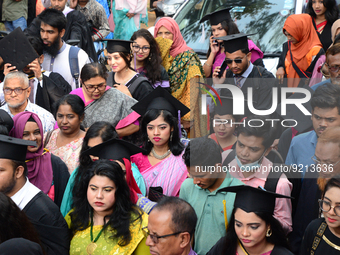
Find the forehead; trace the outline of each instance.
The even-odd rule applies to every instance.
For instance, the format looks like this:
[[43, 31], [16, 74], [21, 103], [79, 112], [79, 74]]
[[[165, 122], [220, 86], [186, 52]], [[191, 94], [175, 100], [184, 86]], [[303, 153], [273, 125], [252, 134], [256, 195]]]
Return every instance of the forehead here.
[[[262, 143], [264, 139], [261, 137], [257, 137], [252, 135], [250, 136], [246, 136], [242, 133], [240, 133], [237, 139], [239, 141], [244, 145], [250, 147], [255, 147], [264, 148], [264, 145], [263, 147]], [[235, 145], [238, 146], [238, 145], [239, 144]]]
[[200, 166], [190, 166], [188, 169], [188, 170], [190, 173], [191, 177], [193, 177], [197, 176], [201, 178], [211, 179], [215, 179], [216, 178], [211, 178], [212, 176], [210, 172], [205, 170], [205, 169], [202, 170]]
[[37, 123], [32, 121], [28, 121], [25, 126], [24, 129], [24, 131], [29, 131], [39, 129], [38, 125]]
[[171, 33], [165, 26], [161, 26], [158, 31], [159, 32], [170, 32]]
[[162, 210], [154, 209], [156, 210], [152, 210], [149, 216], [148, 221], [148, 227], [150, 232], [153, 232], [158, 234], [159, 235], [168, 234], [172, 231], [168, 231], [170, 230], [170, 225], [172, 217], [170, 212], [167, 210]]
[[337, 107], [331, 108], [323, 108], [315, 107], [312, 113], [319, 116], [319, 117], [328, 118], [335, 117], [339, 116], [339, 112]]
[[335, 65], [340, 65], [340, 53], [333, 55], [329, 54], [327, 57], [327, 61], [328, 65], [332, 66]]
[[241, 50], [238, 50], [232, 53], [225, 52], [226, 57], [227, 59], [242, 58], [247, 54], [243, 53], [242, 52]]
[[149, 46], [150, 45], [147, 40], [143, 37], [139, 37], [135, 39], [134, 42], [142, 46]]
[[211, 28], [214, 29], [222, 27], [221, 23], [220, 23], [216, 25], [211, 25]]
[[58, 32], [58, 29], [55, 27], [53, 27], [43, 22], [41, 22], [41, 29], [45, 30], [46, 31], [51, 31]]
[[318, 142], [316, 146], [315, 153], [316, 156], [320, 159], [325, 159], [329, 158], [338, 157], [340, 156], [340, 150], [339, 145], [338, 143], [328, 142]]
[[239, 208], [237, 208], [235, 212], [235, 220], [236, 220], [243, 223], [243, 224], [254, 223], [264, 223], [264, 221], [253, 212], [249, 212], [249, 213]]
[[108, 186], [115, 187], [115, 183], [109, 178], [106, 176], [94, 175], [90, 180], [89, 185], [91, 185], [92, 184], [97, 186], [98, 187], [104, 187]]
[[163, 119], [165, 118], [161, 115], [163, 114], [160, 115], [155, 119], [149, 122], [148, 125], [154, 125], [165, 124], [169, 124]]
[[3, 168], [8, 170], [12, 170], [13, 168], [12, 161], [10, 159], [6, 159], [0, 158], [0, 168]]
[[11, 79], [6, 79], [5, 82], [4, 86], [6, 87], [13, 88], [24, 87], [24, 84], [21, 79], [15, 78], [9, 78]]

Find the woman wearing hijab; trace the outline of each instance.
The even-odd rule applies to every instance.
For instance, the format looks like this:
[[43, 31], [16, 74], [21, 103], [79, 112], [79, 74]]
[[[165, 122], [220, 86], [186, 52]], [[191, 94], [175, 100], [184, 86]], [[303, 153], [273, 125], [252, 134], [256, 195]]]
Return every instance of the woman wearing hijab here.
[[46, 194], [60, 207], [66, 185], [70, 176], [66, 165], [60, 158], [49, 153], [49, 151], [44, 148], [43, 135], [43, 127], [38, 115], [27, 111], [18, 114], [13, 117], [14, 127], [10, 132], [10, 136], [21, 139], [34, 141], [37, 143], [37, 147], [30, 146], [27, 148], [26, 161], [28, 172], [27, 176], [30, 182], [33, 184]]
[[[200, 60], [197, 55], [191, 48], [187, 46], [180, 32], [179, 26], [174, 19], [167, 17], [163, 17], [155, 24], [154, 36], [160, 48], [162, 60], [162, 64], [167, 71], [169, 76], [170, 86], [172, 95], [191, 110], [191, 112], [185, 115], [182, 119], [182, 123], [185, 129], [189, 132], [191, 125], [193, 128], [194, 134], [190, 133], [190, 137], [199, 137], [203, 135], [199, 131], [205, 129], [200, 128], [199, 115], [199, 105], [198, 101], [199, 91], [198, 86], [190, 86], [191, 78], [200, 78], [204, 77], [204, 72]], [[192, 91], [195, 87], [196, 91]]]
[[317, 34], [313, 26], [311, 18], [308, 14], [294, 14], [287, 18], [283, 28], [283, 32], [289, 41], [283, 44], [283, 51], [281, 55], [277, 69], [276, 77], [280, 80], [281, 84], [283, 82], [283, 78], [289, 78], [287, 82], [287, 87], [293, 87], [304, 86], [306, 79], [310, 79], [315, 65], [320, 56], [324, 54], [324, 50]]

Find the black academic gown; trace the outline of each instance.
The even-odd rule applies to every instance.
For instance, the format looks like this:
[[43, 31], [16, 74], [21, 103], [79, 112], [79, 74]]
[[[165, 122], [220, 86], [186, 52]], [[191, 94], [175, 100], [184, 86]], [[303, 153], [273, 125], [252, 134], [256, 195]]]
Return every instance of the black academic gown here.
[[72, 89], [70, 85], [60, 74], [55, 72], [52, 72], [47, 76], [43, 74], [43, 86], [42, 88], [39, 84], [37, 87], [37, 91], [35, 101], [36, 104], [42, 107], [50, 112], [52, 112], [53, 106], [53, 104], [57, 101], [62, 97], [70, 93]]
[[68, 226], [59, 209], [47, 195], [40, 191], [23, 209], [29, 219], [36, 229], [39, 235], [44, 249], [47, 255], [68, 255], [69, 253], [70, 242]]
[[[143, 98], [153, 91], [153, 88], [149, 81], [143, 75], [139, 74], [138, 74], [130, 80], [126, 85], [127, 86], [128, 86], [130, 92], [133, 98], [137, 100], [138, 101], [142, 100]], [[113, 87], [114, 84], [116, 84], [116, 82], [114, 78], [115, 74], [114, 72], [110, 72], [108, 77], [107, 80], [107, 85]], [[143, 77], [145, 79], [140, 79], [140, 81], [138, 85], [134, 91], [132, 93], [131, 90], [131, 86], [134, 82], [135, 80], [141, 78], [139, 77]]]
[[[276, 80], [271, 72], [262, 67], [254, 65], [251, 72], [246, 79], [241, 89], [243, 93], [245, 101], [244, 102], [244, 106], [245, 116], [254, 115], [250, 111], [248, 107], [247, 98], [248, 92], [248, 88], [253, 87], [253, 105], [255, 109], [260, 110], [266, 110], [271, 108], [272, 104], [272, 88], [276, 86]], [[234, 78], [232, 71], [229, 68], [226, 73], [226, 79], [222, 84], [231, 84], [236, 86]], [[232, 97], [231, 92], [227, 89], [221, 89], [220, 96]]]

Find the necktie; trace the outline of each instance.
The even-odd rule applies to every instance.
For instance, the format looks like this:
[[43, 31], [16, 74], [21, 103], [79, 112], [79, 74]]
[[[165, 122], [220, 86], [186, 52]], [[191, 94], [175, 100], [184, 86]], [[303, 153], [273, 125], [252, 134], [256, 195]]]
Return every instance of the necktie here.
[[235, 79], [236, 83], [235, 81], [237, 87], [240, 88], [241, 88], [241, 81], [243, 78], [243, 77], [239, 75], [235, 75]]

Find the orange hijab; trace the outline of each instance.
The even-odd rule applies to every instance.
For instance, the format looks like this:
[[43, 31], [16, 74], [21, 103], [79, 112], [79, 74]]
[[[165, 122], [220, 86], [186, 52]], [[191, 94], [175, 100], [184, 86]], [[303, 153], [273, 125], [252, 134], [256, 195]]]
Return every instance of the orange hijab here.
[[[306, 71], [310, 64], [307, 59], [306, 56], [313, 47], [318, 46], [322, 49], [322, 45], [312, 23], [312, 19], [310, 15], [306, 14], [294, 14], [289, 16], [286, 20], [283, 28], [283, 32], [286, 31], [296, 39], [299, 42], [295, 44], [291, 44], [291, 50], [294, 62], [302, 71]], [[291, 63], [292, 62], [290, 53], [288, 52], [286, 58], [290, 63], [289, 70], [287, 70], [288, 78], [300, 78]], [[300, 79], [288, 79], [288, 87], [297, 87]]]

